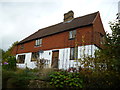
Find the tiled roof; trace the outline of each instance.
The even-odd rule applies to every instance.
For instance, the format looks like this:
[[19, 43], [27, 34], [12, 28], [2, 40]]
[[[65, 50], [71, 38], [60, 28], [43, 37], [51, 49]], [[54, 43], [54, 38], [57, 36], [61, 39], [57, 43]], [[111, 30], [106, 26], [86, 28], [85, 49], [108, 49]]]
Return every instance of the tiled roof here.
[[69, 30], [71, 30], [79, 27], [83, 27], [88, 25], [92, 25], [95, 18], [99, 12], [97, 12], [83, 16], [75, 18], [69, 22], [62, 22], [48, 27], [40, 29], [36, 32], [26, 38], [19, 42], [19, 44], [21, 44], [29, 41], [34, 40], [38, 38], [40, 38], [50, 35], [62, 32]]

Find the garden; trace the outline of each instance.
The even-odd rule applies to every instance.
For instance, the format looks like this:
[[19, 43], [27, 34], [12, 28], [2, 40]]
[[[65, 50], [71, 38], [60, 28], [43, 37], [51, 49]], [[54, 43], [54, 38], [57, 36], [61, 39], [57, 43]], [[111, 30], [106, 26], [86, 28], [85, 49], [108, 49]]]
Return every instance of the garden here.
[[[112, 71], [106, 70], [105, 71], [101, 70], [97, 71], [94, 69], [86, 68], [82, 68], [77, 71], [69, 72], [69, 70], [62, 70], [50, 68], [32, 69], [27, 68], [23, 69], [16, 68], [16, 61], [14, 57], [10, 57], [8, 61], [9, 62], [4, 62], [2, 72], [2, 87], [3, 89], [8, 88], [68, 88], [75, 89], [79, 88], [83, 89], [94, 88], [120, 88], [120, 83], [119, 85], [120, 79], [120, 73], [116, 71]], [[72, 68], [73, 70], [75, 69], [73, 68]]]

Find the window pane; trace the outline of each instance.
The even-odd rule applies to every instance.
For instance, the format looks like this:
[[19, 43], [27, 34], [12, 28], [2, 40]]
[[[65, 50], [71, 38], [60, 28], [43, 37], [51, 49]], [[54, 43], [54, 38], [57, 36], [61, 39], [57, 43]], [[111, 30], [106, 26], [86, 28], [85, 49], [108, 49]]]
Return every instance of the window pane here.
[[75, 47], [74, 50], [74, 59], [77, 60], [78, 58], [78, 47]]
[[37, 46], [37, 39], [35, 42], [35, 46]]
[[42, 39], [40, 39], [40, 46], [42, 43]]
[[70, 60], [73, 60], [74, 58], [74, 48], [70, 48]]
[[32, 52], [31, 61], [36, 61], [39, 57], [39, 52]]
[[69, 34], [69, 39], [75, 38], [76, 34], [76, 30], [72, 30], [74, 31], [70, 31]]
[[76, 30], [74, 30], [73, 33], [72, 37], [73, 36], [74, 39], [76, 35]]
[[24, 63], [25, 59], [25, 55], [18, 55], [17, 61], [19, 62], [17, 63]]
[[78, 57], [78, 47], [72, 47], [74, 48], [70, 48], [70, 60], [76, 60]]
[[41, 46], [42, 42], [42, 39], [37, 39], [35, 42], [35, 46]]
[[39, 46], [39, 38], [37, 41], [37, 46]]
[[72, 31], [70, 31], [69, 33], [69, 37], [71, 40], [72, 36]]
[[38, 41], [37, 44], [38, 47], [40, 44], [40, 39], [36, 40]]

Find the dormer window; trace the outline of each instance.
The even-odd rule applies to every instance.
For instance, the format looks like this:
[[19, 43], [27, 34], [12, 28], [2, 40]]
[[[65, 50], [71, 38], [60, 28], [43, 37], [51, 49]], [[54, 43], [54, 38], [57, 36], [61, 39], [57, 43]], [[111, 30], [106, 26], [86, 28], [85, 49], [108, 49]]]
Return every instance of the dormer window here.
[[74, 31], [69, 31], [69, 39], [74, 39], [76, 35], [76, 30], [72, 30]]
[[42, 39], [37, 39], [35, 42], [35, 46], [40, 47], [42, 46]]

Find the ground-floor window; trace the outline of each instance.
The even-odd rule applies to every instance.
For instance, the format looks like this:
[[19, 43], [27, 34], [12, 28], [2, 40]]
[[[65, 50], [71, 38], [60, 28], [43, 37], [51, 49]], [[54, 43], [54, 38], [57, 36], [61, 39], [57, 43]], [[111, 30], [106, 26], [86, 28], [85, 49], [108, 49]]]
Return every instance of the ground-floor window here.
[[20, 63], [24, 63], [25, 61], [25, 55], [18, 55], [17, 62]]
[[70, 60], [77, 60], [78, 56], [78, 47], [71, 47], [70, 50]]
[[37, 61], [37, 60], [39, 56], [39, 52], [32, 52], [31, 61]]

